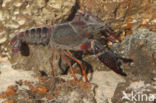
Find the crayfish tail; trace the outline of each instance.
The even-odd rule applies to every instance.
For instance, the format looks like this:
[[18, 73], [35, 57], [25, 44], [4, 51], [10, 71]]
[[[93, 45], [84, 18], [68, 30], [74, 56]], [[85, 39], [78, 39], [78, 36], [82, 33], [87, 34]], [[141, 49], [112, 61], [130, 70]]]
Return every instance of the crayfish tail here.
[[25, 31], [20, 33], [19, 36], [23, 43], [24, 42], [31, 44], [44, 44], [45, 45], [49, 43], [50, 37], [50, 33], [52, 32], [51, 28], [45, 27], [41, 27], [43, 28], [35, 28], [28, 30]]
[[10, 40], [11, 49], [13, 53], [17, 53], [20, 49], [21, 45], [21, 41], [18, 36], [14, 36], [16, 37], [12, 38], [11, 42]]
[[11, 39], [10, 43], [11, 47], [13, 53], [15, 53], [19, 51], [22, 44], [22, 43], [33, 44], [41, 44], [46, 45], [48, 44], [50, 40], [50, 36], [52, 32], [53, 28], [54, 27], [47, 28], [49, 27], [44, 27], [42, 28], [35, 28], [21, 32], [17, 35]]

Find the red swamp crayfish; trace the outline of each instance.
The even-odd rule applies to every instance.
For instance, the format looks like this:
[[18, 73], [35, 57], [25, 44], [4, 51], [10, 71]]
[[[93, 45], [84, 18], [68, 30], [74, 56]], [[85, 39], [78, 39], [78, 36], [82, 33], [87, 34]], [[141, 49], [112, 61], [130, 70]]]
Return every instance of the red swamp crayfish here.
[[[103, 30], [114, 37], [115, 39], [119, 40], [111, 31], [110, 29], [103, 24], [99, 18], [86, 11], [80, 10], [79, 9], [72, 21], [67, 22], [59, 24], [55, 24], [47, 27], [37, 28], [32, 28], [32, 29], [21, 32], [17, 35], [11, 39], [10, 43], [11, 47], [13, 53], [17, 53], [20, 49], [22, 43], [34, 44], [38, 45], [39, 44], [49, 45], [50, 46], [52, 50], [50, 62], [51, 62], [52, 74], [54, 77], [55, 75], [54, 73], [53, 58], [56, 50], [58, 52], [62, 59], [66, 61], [66, 62], [69, 66], [71, 73], [74, 78], [74, 80], [77, 80], [73, 70], [72, 65], [68, 58], [72, 59], [73, 60], [79, 64], [86, 82], [88, 82], [87, 74], [86, 74], [84, 65], [81, 62], [81, 61], [76, 58], [72, 55], [71, 50], [74, 51], [90, 52], [92, 54], [97, 56], [99, 60], [115, 72], [124, 76], [126, 76], [126, 74], [121, 69], [119, 64], [120, 64], [119, 60], [122, 60], [126, 62], [131, 62], [131, 59], [126, 59], [121, 57], [109, 50], [100, 43], [97, 39], [98, 36], [100, 31]], [[105, 37], [107, 40], [112, 41], [109, 37]]]

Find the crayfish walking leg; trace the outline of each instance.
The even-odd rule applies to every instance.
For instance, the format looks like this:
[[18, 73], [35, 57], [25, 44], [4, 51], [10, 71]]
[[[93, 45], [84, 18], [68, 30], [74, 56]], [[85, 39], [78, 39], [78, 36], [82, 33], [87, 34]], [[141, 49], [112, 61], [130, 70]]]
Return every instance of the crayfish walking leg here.
[[70, 51], [66, 51], [68, 52], [64, 51], [64, 54], [79, 64], [81, 68], [83, 76], [85, 77], [85, 81], [88, 82], [89, 82], [87, 76], [85, 72], [85, 69], [82, 63], [80, 62], [82, 61], [80, 61], [74, 57], [72, 55]]
[[60, 53], [62, 54], [60, 54], [63, 60], [66, 61], [66, 62], [69, 66], [70, 67], [70, 71], [72, 75], [73, 76], [75, 81], [78, 81], [75, 75], [71, 64], [69, 60], [66, 58], [64, 52], [66, 51], [62, 52]]
[[53, 47], [52, 46], [52, 50], [50, 60], [51, 67], [51, 71], [53, 78], [55, 76], [54, 69], [53, 60], [55, 51]]

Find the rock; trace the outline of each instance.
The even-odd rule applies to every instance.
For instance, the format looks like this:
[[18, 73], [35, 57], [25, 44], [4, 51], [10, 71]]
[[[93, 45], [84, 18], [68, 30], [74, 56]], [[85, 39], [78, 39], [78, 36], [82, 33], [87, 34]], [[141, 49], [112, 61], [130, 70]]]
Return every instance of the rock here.
[[8, 3], [12, 2], [10, 1], [12, 0], [3, 0], [2, 7], [6, 7]]
[[5, 26], [6, 28], [10, 28], [15, 29], [19, 28], [21, 26], [15, 21], [10, 21], [12, 22], [8, 22]]
[[[156, 34], [153, 32], [149, 31], [149, 29], [140, 29], [138, 30], [134, 30], [132, 35], [126, 38], [121, 44], [115, 45], [114, 44], [114, 49], [117, 53], [121, 54], [120, 50], [121, 51], [123, 51], [122, 54], [122, 56], [133, 59], [133, 62], [135, 66], [131, 67], [128, 69], [127, 69], [132, 77], [139, 77], [139, 78], [149, 82], [150, 79], [153, 78], [155, 67], [156, 65], [154, 60], [152, 60], [153, 57], [156, 53], [156, 47], [155, 49], [156, 42], [155, 44]], [[130, 69], [131, 68], [133, 69]]]
[[11, 65], [9, 61], [8, 60], [8, 59], [2, 62], [1, 60], [0, 65], [0, 73], [1, 71], [0, 78], [1, 83], [0, 88], [0, 92], [5, 91], [9, 85], [15, 85], [15, 82], [21, 80], [30, 80], [35, 82], [36, 81], [38, 80], [36, 79], [32, 76], [34, 73], [30, 71], [26, 72], [28, 71], [19, 70], [21, 71], [13, 70], [15, 69], [11, 68]]
[[[133, 30], [133, 35], [127, 37], [121, 44], [115, 45], [114, 44], [114, 49], [118, 54], [122, 52], [119, 51], [123, 51], [122, 54], [122, 56], [124, 56], [133, 60], [133, 65], [129, 66], [123, 66], [124, 68], [124, 70], [128, 75], [125, 83], [118, 84], [118, 86], [115, 93], [114, 92], [114, 97], [112, 98], [112, 102], [115, 103], [115, 102], [120, 103], [132, 102], [142, 100], [141, 102], [145, 101], [147, 101], [140, 96], [149, 94], [155, 96], [156, 87], [155, 77], [156, 73], [155, 71], [156, 63], [154, 58], [153, 57], [156, 53], [155, 45], [156, 45], [155, 41], [156, 39], [156, 34], [148, 29], [139, 29], [137, 30]], [[141, 97], [140, 99], [136, 98], [134, 101], [132, 97], [130, 96], [136, 95]], [[128, 96], [128, 100], [127, 98], [122, 99], [126, 94]], [[151, 97], [147, 97], [148, 99]]]
[[4, 20], [2, 19], [3, 17], [3, 12], [4, 11], [0, 10], [0, 21]]
[[0, 19], [4, 25], [4, 23], [5, 19], [9, 19], [9, 12], [6, 10], [2, 9], [1, 11], [0, 9]]
[[[7, 72], [2, 71], [4, 69], [5, 71], [8, 64], [4, 64], [2, 65], [4, 66], [0, 65], [3, 68], [1, 71], [3, 72], [0, 76], [3, 82], [3, 78], [4, 76], [6, 81], [10, 80], [14, 81], [14, 78], [16, 78], [16, 85], [13, 83], [15, 82], [6, 82], [1, 85], [0, 88], [4, 85], [6, 85], [6, 87], [1, 89], [2, 91], [6, 92], [8, 91], [7, 86], [8, 88], [7, 84], [14, 85], [19, 87], [14, 92], [19, 95], [17, 95], [11, 96], [13, 97], [4, 96], [3, 99], [7, 100], [11, 98], [12, 99], [19, 102], [26, 101], [30, 101], [34, 102], [38, 101], [47, 102], [55, 101], [57, 103], [71, 103], [75, 102], [82, 103], [106, 103], [111, 102], [111, 97], [112, 97], [116, 87], [118, 83], [123, 82], [125, 82], [123, 78], [111, 71], [112, 72], [96, 72], [92, 74], [94, 75], [89, 74], [89, 76], [92, 76], [92, 80], [90, 82], [92, 83], [88, 83], [81, 81], [73, 81], [73, 78], [69, 78], [68, 76], [59, 76], [55, 78], [51, 77], [43, 76], [38, 77], [38, 80], [35, 79], [31, 77], [32, 73], [30, 72], [25, 72], [17, 70], [12, 70], [10, 66], [8, 67], [10, 68]], [[12, 74], [17, 74], [11, 78], [13, 79], [11, 79], [9, 77], [5, 77], [5, 73], [6, 74], [10, 74], [12, 77]], [[0, 95], [3, 95], [3, 93], [0, 92]], [[26, 98], [28, 97], [35, 97], [33, 98]], [[25, 73], [25, 75], [22, 74]], [[77, 76], [80, 77], [82, 76]]]
[[18, 16], [16, 19], [16, 21], [17, 21], [19, 25], [24, 25], [26, 22], [26, 18], [25, 17], [21, 15], [22, 16]]
[[46, 4], [46, 0], [37, 0], [36, 3], [37, 6], [41, 8], [45, 6]]
[[63, 1], [62, 3], [62, 0], [58, 0], [56, 1], [50, 1], [48, 2], [48, 6], [55, 8], [53, 9], [59, 9], [57, 10], [61, 9]]
[[[15, 9], [14, 11], [14, 15], [19, 15], [20, 11], [19, 9]], [[12, 18], [13, 20], [13, 17]]]
[[4, 31], [2, 32], [0, 32], [0, 44], [4, 44], [2, 43], [6, 42], [7, 39], [5, 35], [6, 32]]
[[0, 44], [2, 44], [7, 40], [6, 37], [4, 37], [0, 39]]
[[115, 102], [119, 103], [123, 102], [121, 103], [125, 103], [129, 102], [130, 103], [139, 101], [140, 102], [154, 102], [156, 93], [155, 94], [156, 88], [156, 87], [151, 84], [147, 84], [143, 82], [145, 81], [132, 81], [134, 82], [130, 82], [125, 84], [119, 84], [117, 88], [113, 98], [112, 97], [112, 102], [115, 103]]
[[23, 1], [19, 0], [15, 0], [13, 3], [14, 6], [17, 7], [21, 7], [23, 3]]
[[152, 78], [156, 81], [156, 77]]
[[2, 43], [6, 42], [7, 38], [6, 35], [7, 37], [6, 33], [8, 33], [3, 29], [5, 29], [1, 23], [0, 24], [0, 44], [4, 44]]
[[[96, 2], [93, 0], [80, 0], [80, 8], [83, 9], [87, 10], [91, 12], [95, 15], [102, 19], [104, 22], [108, 23], [109, 26], [113, 28], [117, 31], [125, 31], [130, 29], [132, 29], [128, 27], [138, 28], [136, 27], [142, 27], [151, 28], [152, 31], [156, 31], [154, 27], [155, 24], [151, 23], [153, 22], [151, 21], [155, 19], [155, 12], [152, 11], [155, 10], [155, 0], [150, 0], [152, 1], [146, 0], [139, 1], [137, 0], [131, 0], [131, 2], [128, 0], [96, 0]], [[138, 15], [136, 15], [136, 12], [140, 14]], [[137, 23], [133, 22], [136, 21], [137, 21]], [[148, 10], [146, 9], [147, 7], [148, 9]]]
[[118, 84], [122, 82], [125, 82], [124, 78], [121, 77], [117, 74], [112, 71], [108, 72], [104, 72], [104, 71], [102, 72], [94, 72], [93, 75], [91, 82], [96, 84], [98, 86], [95, 92], [96, 96], [95, 94], [95, 98], [97, 102], [98, 103], [111, 103], [111, 99], [113, 96], [115, 91]]

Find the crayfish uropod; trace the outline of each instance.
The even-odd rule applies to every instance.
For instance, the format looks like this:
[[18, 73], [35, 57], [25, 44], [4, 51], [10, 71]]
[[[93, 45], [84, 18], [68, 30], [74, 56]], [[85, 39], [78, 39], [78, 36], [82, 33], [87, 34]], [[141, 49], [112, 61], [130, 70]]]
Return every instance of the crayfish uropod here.
[[[54, 54], [55, 56], [55, 51], [57, 51], [63, 60], [69, 65], [70, 71], [75, 80], [77, 80], [76, 76], [75, 76], [71, 63], [68, 59], [69, 58], [73, 60], [79, 64], [86, 82], [88, 82], [87, 75], [86, 75], [84, 66], [81, 62], [81, 61], [74, 57], [70, 51], [70, 50], [75, 51], [90, 51], [98, 52], [93, 54], [96, 54], [100, 52], [103, 54], [98, 55], [99, 60], [115, 71], [120, 74], [123, 74], [117, 65], [117, 56], [110, 53], [105, 53], [105, 49], [100, 43], [95, 40], [94, 39], [99, 32], [104, 29], [111, 35], [112, 35], [106, 27], [102, 24], [100, 19], [88, 12], [81, 10], [79, 10], [76, 14], [73, 20], [65, 23], [60, 24], [56, 24], [46, 27], [39, 28], [35, 28], [21, 32], [19, 34], [12, 38], [12, 40], [10, 41], [12, 52], [15, 53], [19, 51], [22, 43], [24, 42], [30, 44], [41, 44], [48, 45], [51, 47], [52, 51], [50, 60], [52, 72], [52, 75], [55, 76], [54, 71], [53, 60]], [[116, 38], [114, 35], [112, 37]], [[111, 64], [112, 62], [113, 66]]]

